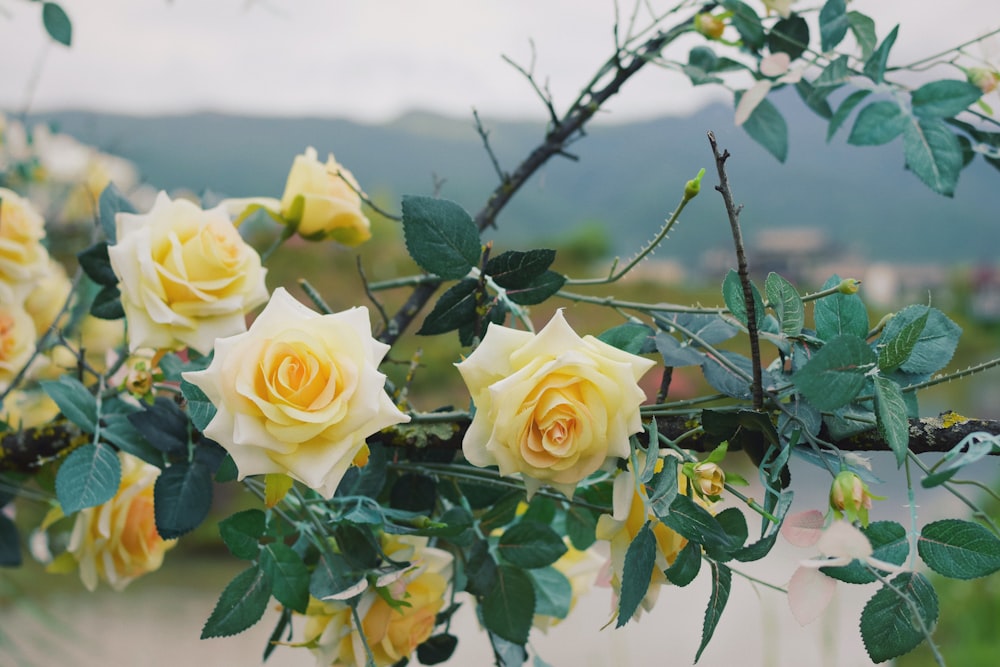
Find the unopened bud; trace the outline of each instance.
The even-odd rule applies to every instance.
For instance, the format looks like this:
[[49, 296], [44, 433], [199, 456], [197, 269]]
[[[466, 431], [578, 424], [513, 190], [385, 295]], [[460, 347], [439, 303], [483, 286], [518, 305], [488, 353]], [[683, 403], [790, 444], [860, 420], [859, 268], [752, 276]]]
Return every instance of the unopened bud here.
[[725, 28], [725, 23], [722, 19], [707, 12], [697, 14], [694, 20], [694, 26], [696, 31], [708, 38], [712, 40], [717, 40], [721, 38]]
[[135, 396], [140, 398], [146, 396], [152, 392], [154, 381], [154, 375], [150, 360], [148, 358], [134, 357], [127, 362], [128, 372], [123, 384], [126, 391]]
[[840, 283], [837, 288], [840, 293], [848, 295], [856, 294], [859, 290], [862, 281], [850, 278], [845, 278]]
[[987, 94], [997, 89], [1000, 84], [1000, 73], [991, 69], [977, 67], [966, 69], [965, 71], [968, 81], [979, 88], [983, 94]]
[[695, 178], [688, 181], [686, 183], [684, 191], [684, 195], [685, 199], [692, 199], [700, 193], [701, 181], [705, 173], [705, 168], [701, 168]]
[[718, 464], [710, 462], [703, 462], [694, 466], [693, 470], [694, 476], [694, 480], [702, 494], [709, 496], [718, 496], [723, 492], [725, 483], [725, 473]]
[[831, 508], [837, 518], [846, 518], [851, 521], [860, 521], [862, 526], [867, 526], [869, 521], [868, 511], [872, 506], [872, 499], [882, 500], [883, 497], [873, 495], [862, 479], [855, 473], [845, 469], [836, 476], [831, 487], [829, 500]]

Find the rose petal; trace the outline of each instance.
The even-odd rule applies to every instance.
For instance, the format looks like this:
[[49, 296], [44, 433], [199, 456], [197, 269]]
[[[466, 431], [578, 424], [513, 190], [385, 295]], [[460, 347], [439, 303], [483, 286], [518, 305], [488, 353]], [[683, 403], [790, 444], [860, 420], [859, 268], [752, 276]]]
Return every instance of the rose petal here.
[[796, 621], [803, 626], [810, 623], [820, 616], [829, 604], [836, 589], [836, 580], [827, 576], [815, 569], [800, 566], [793, 574], [787, 586], [789, 607]]
[[809, 510], [788, 515], [785, 519], [780, 530], [782, 536], [791, 544], [798, 547], [810, 547], [817, 543], [822, 534], [822, 528], [825, 521], [824, 515], [817, 510]]

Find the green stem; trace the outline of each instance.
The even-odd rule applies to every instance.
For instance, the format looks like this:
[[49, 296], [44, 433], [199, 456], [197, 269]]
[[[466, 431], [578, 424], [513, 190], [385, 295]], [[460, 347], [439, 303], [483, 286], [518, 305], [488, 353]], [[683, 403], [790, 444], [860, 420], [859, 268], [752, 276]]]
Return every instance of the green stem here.
[[376, 667], [376, 665], [372, 651], [364, 631], [362, 621], [359, 613], [357, 609], [357, 604], [351, 604], [352, 614], [357, 631], [364, 648], [366, 656], [366, 667]]

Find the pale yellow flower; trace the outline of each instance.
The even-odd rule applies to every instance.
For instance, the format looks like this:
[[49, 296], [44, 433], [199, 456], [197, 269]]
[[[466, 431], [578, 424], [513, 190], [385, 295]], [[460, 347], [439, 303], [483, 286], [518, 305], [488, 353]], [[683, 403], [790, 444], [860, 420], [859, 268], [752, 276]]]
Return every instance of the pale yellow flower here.
[[265, 272], [258, 253], [242, 239], [222, 207], [206, 211], [190, 202], [170, 199], [165, 193], [160, 193], [151, 211], [143, 215], [120, 213], [116, 216], [117, 242], [108, 249], [111, 265], [120, 282], [121, 298], [128, 325], [129, 348], [133, 351], [141, 347], [172, 349], [188, 346], [205, 355], [211, 350], [215, 339], [246, 331], [245, 314], [266, 300]]
[[41, 242], [45, 235], [44, 220], [30, 202], [9, 189], [0, 188], [0, 303], [8, 304], [21, 303], [34, 288], [37, 281], [42, 279], [49, 273], [49, 255]]
[[184, 373], [184, 378], [202, 389], [218, 410], [204, 433], [228, 450], [238, 467], [240, 478], [253, 474], [285, 473], [330, 498], [349, 466], [358, 458], [367, 455], [365, 438], [389, 426], [410, 420], [396, 408], [385, 390], [385, 377], [377, 368], [389, 348], [372, 337], [367, 308], [359, 307], [323, 316], [302, 305], [280, 287], [247, 332], [217, 340], [212, 364], [204, 371]]
[[78, 563], [81, 580], [89, 591], [95, 590], [100, 580], [105, 580], [114, 590], [122, 591], [133, 579], [160, 568], [166, 551], [174, 546], [176, 540], [164, 541], [156, 530], [153, 505], [154, 484], [161, 471], [157, 468], [122, 452], [119, 456], [122, 466], [122, 479], [117, 494], [104, 504], [82, 510], [78, 513], [67, 551]]
[[25, 308], [34, 321], [37, 334], [41, 336], [52, 326], [67, 300], [72, 289], [72, 285], [63, 267], [59, 262], [50, 259], [46, 274], [34, 283], [34, 288], [29, 292], [25, 301]]
[[655, 362], [620, 350], [590, 336], [578, 337], [559, 311], [537, 335], [491, 324], [480, 346], [457, 366], [471, 394], [477, 410], [463, 441], [463, 452], [471, 464], [482, 467], [498, 465], [501, 476], [522, 473], [529, 496], [544, 483], [571, 497], [578, 482], [614, 459], [629, 456], [629, 436], [641, 430], [639, 407], [646, 397], [637, 382]]
[[36, 348], [36, 334], [34, 322], [29, 314], [18, 304], [14, 303], [0, 302], [0, 391], [5, 390], [31, 358]]
[[294, 159], [280, 204], [280, 214], [285, 220], [297, 224], [297, 231], [301, 236], [311, 239], [331, 238], [345, 245], [357, 246], [371, 237], [369, 221], [362, 211], [362, 199], [358, 193], [360, 189], [352, 174], [338, 163], [330, 153], [325, 164], [318, 161], [316, 149], [310, 147]]

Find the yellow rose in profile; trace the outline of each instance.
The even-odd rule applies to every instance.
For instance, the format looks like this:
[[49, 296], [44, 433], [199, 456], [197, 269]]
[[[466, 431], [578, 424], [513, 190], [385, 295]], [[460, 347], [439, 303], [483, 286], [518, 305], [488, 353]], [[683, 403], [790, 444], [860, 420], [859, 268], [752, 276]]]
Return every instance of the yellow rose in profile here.
[[[647, 520], [653, 522], [652, 527], [657, 546], [655, 566], [651, 575], [650, 585], [635, 615], [637, 619], [643, 609], [650, 611], [655, 604], [661, 586], [668, 583], [664, 572], [675, 560], [680, 552], [687, 544], [687, 539], [665, 525], [651, 513], [647, 513], [645, 500], [636, 489], [636, 482], [631, 470], [619, 473], [614, 482], [613, 505], [613, 515], [600, 515], [596, 529], [596, 538], [610, 542], [611, 585], [616, 595], [620, 594], [627, 550]], [[687, 492], [687, 478], [683, 475], [678, 475], [679, 492], [683, 494]], [[704, 506], [705, 502], [696, 497], [695, 501]], [[641, 485], [641, 493], [645, 496], [645, 489]]]
[[[453, 558], [449, 552], [418, 545], [412, 557], [415, 567], [385, 587], [382, 594], [370, 588], [363, 593], [357, 606], [362, 628], [377, 667], [388, 667], [412, 656], [417, 647], [431, 636], [436, 623], [436, 615], [445, 605]], [[366, 654], [359, 634], [354, 627], [350, 606], [343, 602], [311, 600], [307, 612], [308, 620], [304, 630], [305, 644], [312, 646], [318, 664], [334, 667], [365, 667]], [[386, 595], [403, 604], [391, 605], [382, 595]]]
[[99, 580], [104, 580], [117, 591], [121, 591], [135, 578], [158, 569], [161, 565], [166, 551], [174, 546], [176, 540], [165, 541], [159, 536], [155, 525], [153, 501], [154, 483], [161, 472], [158, 468], [122, 452], [119, 456], [122, 466], [122, 476], [118, 492], [112, 499], [101, 505], [81, 510], [77, 515], [67, 552], [78, 562], [81, 580], [89, 591], [95, 590]]
[[47, 274], [49, 269], [49, 254], [40, 241], [45, 237], [44, 220], [29, 202], [9, 189], [0, 188], [0, 303], [8, 304], [21, 303], [34, 287], [36, 282]]
[[349, 246], [359, 245], [371, 237], [369, 219], [363, 214], [359, 187], [351, 172], [339, 165], [331, 153], [325, 164], [319, 162], [315, 148], [309, 147], [305, 152], [294, 159], [280, 204], [282, 217], [289, 222], [297, 224], [297, 232], [302, 236], [311, 240], [330, 238]]
[[34, 322], [29, 314], [19, 305], [6, 302], [0, 302], [0, 391], [5, 390], [22, 369], [30, 360], [36, 349], [36, 334]]
[[242, 239], [222, 206], [206, 211], [185, 200], [172, 200], [161, 191], [150, 213], [143, 215], [120, 213], [116, 216], [117, 242], [108, 248], [111, 265], [120, 282], [121, 298], [126, 317], [130, 352], [142, 347], [172, 349], [188, 346], [202, 354], [208, 354], [216, 339], [246, 331], [245, 313], [267, 300], [265, 273], [258, 253]]
[[578, 337], [559, 311], [537, 335], [491, 324], [480, 346], [458, 366], [477, 409], [463, 441], [463, 452], [471, 464], [482, 467], [498, 465], [501, 476], [522, 473], [529, 495], [545, 483], [571, 497], [578, 482], [602, 467], [610, 458], [629, 456], [629, 435], [642, 430], [639, 408], [645, 397], [637, 382], [655, 362], [620, 350], [590, 336]]
[[377, 368], [389, 348], [372, 337], [367, 308], [359, 307], [323, 316], [302, 305], [280, 287], [246, 333], [217, 340], [212, 364], [203, 371], [185, 373], [183, 378], [201, 388], [218, 410], [204, 433], [228, 450], [238, 468], [240, 477], [265, 473], [285, 473], [330, 498], [344, 474], [355, 459], [366, 452], [365, 438], [389, 426], [410, 420], [396, 408], [385, 390], [385, 376]]

